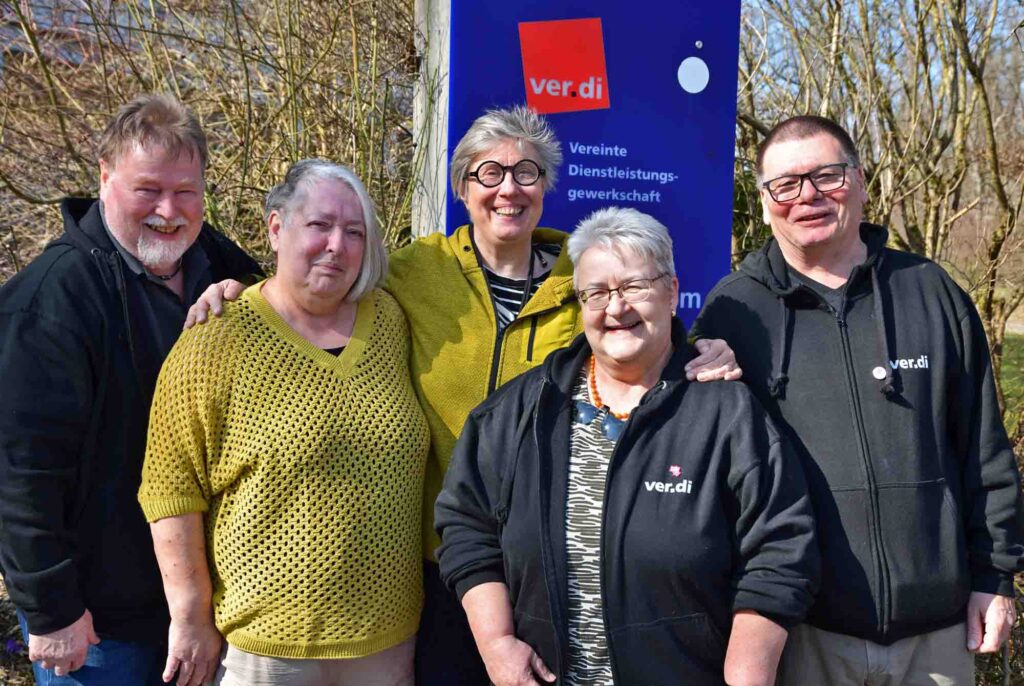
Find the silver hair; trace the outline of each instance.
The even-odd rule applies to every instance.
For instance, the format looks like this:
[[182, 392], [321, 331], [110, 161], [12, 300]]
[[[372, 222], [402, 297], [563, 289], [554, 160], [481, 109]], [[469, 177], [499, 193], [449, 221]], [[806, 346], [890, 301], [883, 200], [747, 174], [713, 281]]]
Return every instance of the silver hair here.
[[537, 154], [538, 163], [545, 172], [541, 182], [545, 191], [553, 190], [557, 181], [559, 168], [563, 159], [560, 143], [546, 119], [524, 106], [518, 106], [508, 109], [491, 109], [476, 119], [459, 142], [453, 153], [450, 168], [451, 187], [458, 198], [463, 199], [470, 165], [475, 158], [507, 140], [515, 141], [521, 152], [524, 143], [532, 144]]
[[272, 188], [267, 195], [264, 208], [264, 219], [268, 222], [272, 212], [280, 214], [283, 223], [287, 224], [291, 212], [317, 181], [333, 180], [342, 182], [354, 192], [360, 202], [365, 230], [364, 250], [359, 275], [346, 297], [348, 302], [356, 302], [382, 284], [388, 268], [388, 259], [374, 205], [363, 183], [353, 171], [343, 165], [320, 159], [304, 159], [295, 163], [287, 170], [284, 180]]
[[656, 270], [674, 277], [675, 271], [672, 240], [666, 227], [653, 217], [633, 209], [612, 206], [597, 210], [578, 223], [568, 240], [568, 254], [575, 268], [584, 252], [593, 247], [600, 247], [612, 250], [629, 250], [644, 260], [654, 263]]

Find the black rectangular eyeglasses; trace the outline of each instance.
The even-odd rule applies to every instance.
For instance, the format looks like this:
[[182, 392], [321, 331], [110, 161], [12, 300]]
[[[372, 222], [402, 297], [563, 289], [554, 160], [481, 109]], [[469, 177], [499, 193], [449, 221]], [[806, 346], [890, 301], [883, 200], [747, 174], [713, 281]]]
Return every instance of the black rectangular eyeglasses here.
[[801, 194], [804, 181], [808, 180], [818, 192], [825, 193], [840, 189], [845, 183], [846, 168], [853, 166], [848, 163], [837, 163], [822, 166], [802, 174], [794, 174], [777, 177], [761, 184], [776, 202], [785, 202], [796, 199]]

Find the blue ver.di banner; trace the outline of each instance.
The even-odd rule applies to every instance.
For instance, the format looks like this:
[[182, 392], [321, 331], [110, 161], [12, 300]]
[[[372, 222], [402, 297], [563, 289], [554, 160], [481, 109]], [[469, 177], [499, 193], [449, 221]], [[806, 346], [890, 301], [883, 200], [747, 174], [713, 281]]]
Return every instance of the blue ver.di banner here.
[[[449, 155], [474, 119], [489, 108], [526, 104], [545, 114], [562, 143], [564, 159], [556, 189], [545, 194], [541, 225], [569, 231], [592, 210], [611, 205], [634, 207], [657, 218], [671, 230], [680, 285], [680, 317], [691, 324], [710, 288], [728, 271], [731, 237], [740, 0], [656, 0], [647, 2], [536, 0], [502, 3], [452, 0], [449, 90]], [[449, 188], [447, 210], [447, 232], [468, 221], [465, 209]]]

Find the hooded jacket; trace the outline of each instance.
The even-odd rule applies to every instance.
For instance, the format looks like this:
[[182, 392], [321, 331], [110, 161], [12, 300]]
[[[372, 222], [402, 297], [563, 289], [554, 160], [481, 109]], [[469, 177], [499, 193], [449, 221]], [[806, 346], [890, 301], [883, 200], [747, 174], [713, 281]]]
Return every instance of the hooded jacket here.
[[562, 245], [562, 249], [547, 278], [513, 321], [499, 334], [487, 279], [473, 245], [471, 227], [465, 224], [448, 237], [439, 233], [424, 237], [390, 255], [386, 288], [400, 304], [409, 323], [412, 345], [410, 365], [411, 379], [430, 426], [431, 445], [425, 473], [423, 513], [424, 556], [432, 560], [439, 541], [433, 527], [434, 502], [439, 494], [455, 442], [470, 411], [501, 385], [525, 371], [539, 365], [551, 351], [567, 346], [582, 329], [582, 320], [572, 281], [572, 266], [565, 244], [569, 234], [551, 229], [535, 228], [532, 239], [534, 243]]
[[[818, 554], [813, 538], [814, 523], [799, 463], [743, 383], [687, 383], [682, 367], [694, 355], [677, 320], [672, 333], [676, 348], [660, 379], [632, 413], [610, 460], [605, 491], [601, 553], [601, 586], [612, 667], [616, 684], [722, 684], [726, 647], [734, 611], [751, 608], [785, 625], [800, 621], [811, 602], [818, 578]], [[542, 366], [510, 382], [470, 414], [456, 448], [434, 513], [443, 542], [438, 552], [442, 579], [460, 595], [483, 582], [499, 581], [507, 584], [513, 607], [516, 636], [534, 648], [548, 667], [563, 679], [568, 642], [565, 525], [573, 384], [591, 349], [581, 334], [568, 349], [551, 354]]]
[[1000, 417], [986, 337], [972, 301], [939, 266], [922, 257], [885, 248], [886, 230], [864, 222], [859, 231], [868, 251], [866, 261], [851, 272], [838, 312], [807, 286], [791, 281], [782, 252], [773, 238], [712, 290], [694, 328], [695, 335], [724, 339], [733, 347], [747, 383], [788, 433], [803, 459], [818, 522], [823, 565], [821, 590], [807, 621], [814, 626], [884, 644], [965, 621], [965, 605], [971, 590], [1013, 596], [1013, 574], [1024, 567], [1020, 478]]
[[[61, 204], [65, 233], [0, 289], [0, 512], [0, 560], [11, 599], [25, 615], [31, 634], [45, 634], [70, 625], [89, 609], [100, 638], [166, 641], [168, 615], [150, 532], [136, 500], [144, 454], [151, 399], [160, 363], [158, 351], [144, 349], [145, 337], [133, 334], [135, 304], [124, 284], [128, 268], [104, 229], [97, 200], [68, 198]], [[225, 237], [204, 224], [197, 241], [208, 258], [214, 280], [249, 277], [260, 273], [259, 265]]]

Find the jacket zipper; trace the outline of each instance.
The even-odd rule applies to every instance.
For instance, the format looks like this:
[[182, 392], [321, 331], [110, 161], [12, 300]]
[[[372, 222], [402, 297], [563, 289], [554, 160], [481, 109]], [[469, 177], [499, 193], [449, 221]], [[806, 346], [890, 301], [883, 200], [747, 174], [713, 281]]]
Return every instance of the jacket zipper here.
[[497, 317], [495, 314], [495, 323], [496, 335], [494, 347], [492, 353], [491, 366], [487, 390], [487, 396], [491, 395], [495, 389], [496, 385], [502, 346], [504, 336], [507, 329], [513, 325], [515, 321], [509, 323], [505, 330], [501, 329], [497, 322]]
[[[605, 549], [605, 536], [609, 490], [613, 470], [621, 448], [625, 443], [630, 427], [639, 407], [639, 405], [631, 414], [610, 457], [606, 472], [601, 516], [599, 562], [599, 585], [602, 599], [607, 598], [606, 579], [607, 575]], [[609, 660], [613, 684], [621, 683], [618, 675], [618, 671], [611, 639], [608, 629], [609, 623], [607, 604], [602, 601], [602, 611], [603, 629], [608, 650]]]
[[[495, 315], [495, 324], [496, 336], [492, 354], [490, 371], [487, 392], [488, 396], [493, 393], [497, 385], [503, 341], [506, 334], [511, 328], [526, 320], [517, 316], [502, 330], [497, 326], [497, 319]], [[532, 361], [532, 353], [539, 317], [549, 312], [557, 310], [559, 306], [554, 306], [532, 314], [529, 318], [531, 322], [531, 330], [528, 342], [528, 348], [527, 361]]]
[[[634, 419], [641, 409], [655, 393], [664, 389], [668, 385], [663, 381], [658, 381], [641, 399], [638, 405], [634, 408], [610, 457], [606, 473], [603, 498], [600, 536], [599, 565], [600, 573], [599, 584], [602, 598], [607, 598], [606, 580], [605, 533], [608, 508], [606, 506], [608, 499], [612, 473], [621, 449], [626, 445], [626, 438], [630, 433], [630, 428]], [[607, 604], [602, 601], [602, 615], [606, 644], [608, 648], [609, 660], [613, 683], [617, 684], [622, 682], [619, 675], [611, 638], [608, 631], [609, 622]]]
[[538, 321], [537, 315], [531, 315], [531, 325], [527, 348], [526, 359], [527, 362], [532, 362], [533, 358], [533, 351]]
[[110, 254], [109, 258], [113, 265], [114, 275], [122, 306], [122, 310], [125, 321], [125, 327], [127, 342], [134, 371], [141, 386], [141, 380], [132, 331], [131, 319], [129, 310], [127, 289], [121, 259], [115, 252]]
[[876, 573], [879, 585], [879, 597], [877, 610], [879, 615], [878, 630], [884, 635], [887, 629], [890, 598], [888, 567], [880, 533], [880, 517], [875, 476], [870, 458], [867, 437], [864, 428], [863, 412], [857, 389], [847, 324], [842, 314], [835, 313], [841, 341], [849, 391], [854, 411], [854, 419], [860, 451], [866, 474], [870, 516], [871, 538], [876, 554]]
[[[495, 323], [495, 342], [492, 354], [491, 366], [486, 396], [490, 396], [494, 391], [496, 386], [503, 341], [505, 334], [519, 319], [519, 315], [530, 299], [529, 292], [531, 288], [532, 276], [532, 265], [533, 253], [531, 252], [531, 263], [530, 272], [525, 285], [525, 289], [520, 311], [512, 321], [502, 330], [497, 313], [494, 309], [494, 297], [490, 282], [485, 273], [483, 277], [490, 299], [490, 304]], [[478, 264], [480, 259], [477, 254]], [[485, 268], [481, 265], [481, 271]]]

